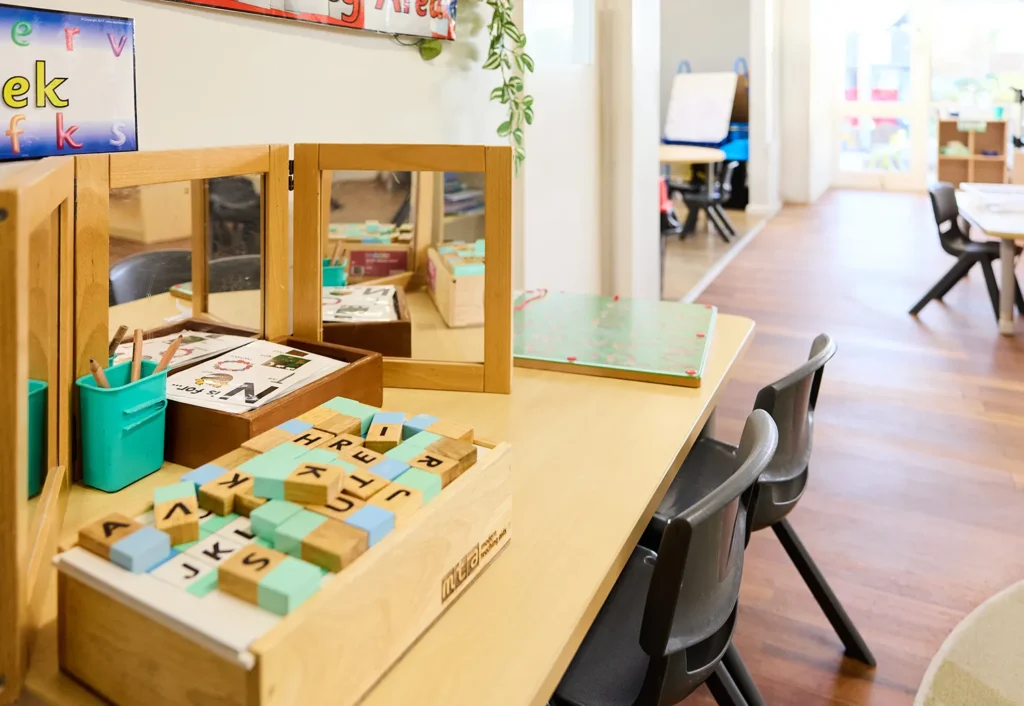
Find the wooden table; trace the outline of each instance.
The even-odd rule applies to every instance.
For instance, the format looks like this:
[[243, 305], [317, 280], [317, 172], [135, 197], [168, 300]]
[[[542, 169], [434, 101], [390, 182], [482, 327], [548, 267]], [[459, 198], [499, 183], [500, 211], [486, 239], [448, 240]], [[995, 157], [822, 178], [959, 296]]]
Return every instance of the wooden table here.
[[994, 211], [987, 207], [979, 195], [962, 191], [957, 193], [957, 201], [961, 215], [986, 235], [1000, 240], [1001, 285], [1000, 294], [999, 328], [1002, 335], [1015, 336], [1014, 313], [1016, 280], [1015, 275], [1015, 241], [1024, 241], [1024, 187], [1020, 187], [1020, 211]]
[[[683, 164], [708, 164], [707, 185], [707, 195], [710, 203], [714, 190], [715, 177], [713, 165], [724, 162], [726, 157], [725, 152], [721, 149], [686, 145], [668, 145], [662, 144], [659, 149], [659, 160], [662, 165]], [[709, 216], [708, 227], [712, 224]]]

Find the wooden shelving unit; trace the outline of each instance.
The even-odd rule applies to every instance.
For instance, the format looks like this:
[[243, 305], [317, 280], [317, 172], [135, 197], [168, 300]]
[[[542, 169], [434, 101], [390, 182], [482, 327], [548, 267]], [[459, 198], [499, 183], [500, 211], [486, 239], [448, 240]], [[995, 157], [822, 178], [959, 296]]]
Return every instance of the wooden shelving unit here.
[[[981, 183], [1006, 183], [1006, 166], [1007, 124], [1005, 120], [988, 121], [985, 132], [963, 131], [959, 129], [959, 121], [955, 120], [939, 120], [938, 142], [940, 151], [938, 157], [938, 180], [956, 185], [964, 182]], [[952, 141], [960, 141], [970, 149], [970, 155], [945, 155], [941, 153], [942, 147]], [[994, 151], [996, 155], [985, 155], [985, 151]]]

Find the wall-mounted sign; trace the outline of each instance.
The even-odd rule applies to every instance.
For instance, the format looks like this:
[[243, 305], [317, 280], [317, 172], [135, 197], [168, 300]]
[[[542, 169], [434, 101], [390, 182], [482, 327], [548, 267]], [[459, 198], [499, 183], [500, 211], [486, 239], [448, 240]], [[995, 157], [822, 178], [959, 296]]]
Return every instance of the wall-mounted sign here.
[[0, 4], [0, 161], [61, 155], [137, 150], [134, 43], [134, 21], [127, 19], [66, 13]]
[[168, 0], [180, 3], [348, 28], [442, 39], [454, 39], [457, 0]]

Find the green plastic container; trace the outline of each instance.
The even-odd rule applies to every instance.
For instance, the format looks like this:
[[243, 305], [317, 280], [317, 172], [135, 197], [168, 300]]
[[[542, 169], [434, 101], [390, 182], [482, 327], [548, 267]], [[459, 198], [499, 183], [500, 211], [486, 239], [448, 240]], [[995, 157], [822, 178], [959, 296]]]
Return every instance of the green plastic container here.
[[166, 419], [166, 371], [153, 375], [156, 363], [152, 361], [142, 361], [142, 376], [139, 381], [129, 384], [131, 362], [122, 363], [105, 370], [111, 389], [99, 388], [90, 374], [76, 380], [80, 395], [82, 449], [83, 453], [83, 481], [86, 485], [108, 492], [115, 492], [160, 469], [164, 461], [164, 446]]
[[347, 275], [344, 264], [335, 266], [331, 266], [331, 258], [323, 259], [323, 286], [328, 287], [336, 287], [347, 286]]
[[46, 474], [47, 416], [48, 387], [47, 382], [29, 379], [28, 413], [28, 496], [33, 497], [41, 491], [42, 481]]

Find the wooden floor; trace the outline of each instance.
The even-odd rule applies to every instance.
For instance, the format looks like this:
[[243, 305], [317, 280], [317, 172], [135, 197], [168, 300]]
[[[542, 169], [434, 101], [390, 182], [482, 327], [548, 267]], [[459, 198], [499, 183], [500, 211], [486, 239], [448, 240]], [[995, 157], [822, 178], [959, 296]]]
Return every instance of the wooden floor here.
[[[741, 210], [727, 210], [727, 215], [736, 232], [731, 243], [726, 243], [714, 229], [708, 230], [705, 215], [700, 215], [696, 232], [682, 239], [677, 236], [667, 237], [665, 260], [665, 269], [662, 299], [681, 300], [733, 249], [740, 245], [743, 238], [763, 222], [763, 217], [749, 214]], [[677, 202], [676, 209], [681, 220], [686, 218], [686, 207]]]
[[[736, 643], [769, 706], [833, 704], [910, 704], [929, 661], [951, 629], [972, 609], [1001, 589], [1024, 578], [1024, 323], [1018, 320], [1018, 338], [999, 337], [980, 271], [973, 272], [941, 302], [928, 305], [917, 320], [905, 313], [954, 262], [939, 247], [926, 196], [833, 191], [812, 208], [786, 208], [725, 270], [699, 300], [757, 320], [757, 336], [719, 407], [718, 436], [735, 442], [758, 388], [805, 360], [812, 338], [823, 330], [836, 338], [840, 350], [826, 370], [819, 402], [809, 489], [790, 519], [878, 658], [878, 668], [872, 671], [843, 658], [840, 644], [770, 530], [754, 535], [747, 554]], [[703, 688], [685, 703], [712, 703]]]

